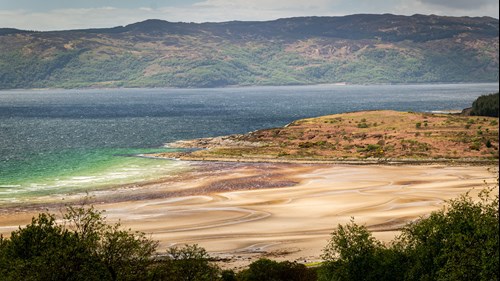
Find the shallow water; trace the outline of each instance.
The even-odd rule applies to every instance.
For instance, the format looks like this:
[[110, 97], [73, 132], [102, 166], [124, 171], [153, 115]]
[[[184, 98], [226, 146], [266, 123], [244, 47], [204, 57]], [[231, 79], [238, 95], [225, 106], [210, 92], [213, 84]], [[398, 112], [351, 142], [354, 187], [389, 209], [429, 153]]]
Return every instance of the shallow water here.
[[162, 147], [164, 143], [182, 139], [242, 133], [264, 128], [282, 126], [296, 119], [350, 111], [381, 109], [391, 109], [405, 111], [437, 111], [460, 110], [471, 105], [472, 101], [480, 95], [498, 91], [498, 83], [488, 84], [393, 85], [359, 86], [337, 86], [333, 85], [204, 89], [150, 89], [22, 90], [0, 91], [0, 202], [21, 200], [37, 196], [105, 188], [110, 186], [166, 177], [178, 170], [187, 169], [186, 165], [175, 161], [132, 157], [137, 154], [169, 150]]

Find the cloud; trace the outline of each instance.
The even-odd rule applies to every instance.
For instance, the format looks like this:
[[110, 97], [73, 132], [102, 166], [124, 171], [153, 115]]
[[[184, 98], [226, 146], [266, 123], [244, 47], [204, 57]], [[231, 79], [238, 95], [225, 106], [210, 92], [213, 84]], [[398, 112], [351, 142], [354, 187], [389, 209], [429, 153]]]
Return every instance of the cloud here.
[[465, 0], [450, 1], [442, 0], [417, 0], [415, 1], [402, 1], [394, 7], [395, 12], [399, 14], [412, 14], [407, 12], [423, 14], [431, 14], [447, 16], [469, 16], [473, 17], [480, 16], [488, 16], [498, 18], [499, 16], [499, 4], [498, 0], [477, 0], [477, 4], [470, 6], [472, 4], [464, 2], [472, 2]]
[[0, 11], [0, 27], [13, 27], [23, 29], [44, 31], [49, 30], [82, 29], [87, 28], [110, 27], [129, 24], [148, 19], [161, 19], [176, 22], [216, 22], [236, 20], [271, 20], [279, 18], [309, 15], [330, 15], [325, 13], [329, 0], [312, 0], [305, 5], [302, 0], [274, 0], [272, 4], [264, 0], [247, 1], [237, 0], [233, 1], [215, 0], [208, 0], [188, 5], [157, 7], [159, 8], [147, 7], [128, 8], [108, 7], [55, 9], [44, 12], [36, 12], [25, 10], [12, 10]]
[[[432, 14], [454, 16], [490, 16], [498, 18], [498, 0], [477, 0], [476, 4], [471, 7], [470, 1], [460, 0], [455, 1], [435, 0], [386, 0], [382, 1], [370, 0], [266, 0], [174, 0], [143, 1], [141, 5], [132, 6], [128, 1], [102, 1], [93, 0], [93, 3], [108, 3], [107, 7], [91, 7], [87, 5], [83, 7], [75, 7], [77, 2], [71, 1], [72, 5], [67, 8], [58, 8], [46, 10], [12, 9], [3, 9], [0, 1], [0, 27], [11, 27], [32, 30], [58, 30], [111, 27], [128, 24], [149, 19], [160, 19], [175, 22], [218, 22], [235, 20], [250, 21], [258, 21], [300, 16], [337, 16], [360, 13], [389, 13], [405, 15], [419, 14]], [[121, 7], [118, 3], [124, 3]]]
[[148, 13], [142, 13], [138, 10], [126, 9], [120, 9], [113, 7], [103, 7], [100, 8], [57, 9], [46, 12], [34, 12], [23, 10], [0, 11], [0, 27], [11, 27], [23, 29], [40, 31], [53, 30], [81, 29], [92, 28], [111, 27], [128, 24], [146, 19], [149, 17]]
[[325, 0], [310, 0], [306, 1], [300, 0], [275, 0], [271, 1], [267, 0], [255, 0], [251, 1], [245, 0], [235, 0], [231, 1], [225, 0], [207, 0], [193, 4], [193, 7], [200, 7], [222, 9], [227, 8], [234, 9], [257, 10], [306, 10], [326, 8], [339, 1]]
[[322, 15], [341, 15], [336, 13], [331, 13], [331, 6], [340, 1], [324, 0], [311, 0], [307, 1], [299, 0], [276, 0], [272, 1], [266, 0], [255, 0], [251, 1], [245, 0], [235, 0], [231, 1], [225, 0], [206, 0], [192, 5], [190, 11], [192, 15], [196, 15], [197, 21], [219, 21], [242, 20], [271, 20], [279, 18], [299, 16]]
[[475, 1], [467, 0], [452, 0], [454, 1], [446, 0], [420, 0], [422, 3], [427, 4], [435, 5], [445, 7], [456, 9], [475, 9], [480, 8], [480, 7], [489, 5], [494, 2], [498, 4], [497, 0], [493, 1], [489, 0], [473, 0]]

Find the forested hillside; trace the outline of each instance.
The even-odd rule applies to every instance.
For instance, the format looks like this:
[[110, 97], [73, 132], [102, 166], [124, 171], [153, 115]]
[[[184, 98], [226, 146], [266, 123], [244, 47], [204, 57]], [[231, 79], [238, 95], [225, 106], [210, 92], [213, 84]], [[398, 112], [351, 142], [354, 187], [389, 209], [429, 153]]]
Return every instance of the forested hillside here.
[[116, 28], [42, 32], [24, 31], [13, 29], [0, 29], [0, 89], [15, 88], [72, 87], [208, 87], [258, 85], [287, 85], [329, 83], [418, 83], [441, 82], [498, 82], [499, 20], [492, 18], [448, 17], [419, 15], [403, 16], [385, 14], [381, 15], [356, 15], [340, 17], [313, 17], [291, 18], [263, 22], [175, 23], [158, 20], [150, 20]]
[[485, 95], [479, 97], [473, 102], [473, 106], [472, 106], [470, 115], [480, 116], [484, 116], [499, 117], [499, 92], [493, 94]]

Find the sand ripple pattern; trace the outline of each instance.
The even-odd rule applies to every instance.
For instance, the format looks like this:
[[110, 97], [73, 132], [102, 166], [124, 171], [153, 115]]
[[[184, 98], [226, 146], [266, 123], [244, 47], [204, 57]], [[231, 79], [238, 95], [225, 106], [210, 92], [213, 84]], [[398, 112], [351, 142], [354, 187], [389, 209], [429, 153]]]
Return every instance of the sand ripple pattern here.
[[[263, 255], [292, 260], [317, 260], [332, 231], [339, 223], [344, 224], [354, 217], [357, 223], [366, 224], [378, 238], [387, 241], [392, 239], [400, 227], [409, 222], [440, 208], [447, 199], [454, 198], [474, 188], [472, 196], [485, 187], [485, 181], [493, 185], [496, 181], [498, 168], [474, 166], [362, 166], [326, 165], [283, 165], [263, 166], [238, 164], [239, 166], [218, 167], [217, 172], [201, 174], [178, 183], [174, 186], [169, 184], [157, 184], [153, 189], [160, 193], [175, 188], [185, 190], [197, 190], [180, 197], [151, 198], [146, 200], [137, 200], [99, 205], [106, 210], [109, 220], [120, 220], [125, 226], [152, 234], [152, 238], [162, 241], [160, 248], [185, 243], [196, 243], [204, 247], [213, 254], [242, 261]], [[248, 189], [254, 180], [260, 186], [256, 189]], [[267, 188], [264, 182], [272, 182]], [[223, 187], [219, 191], [213, 187]]]
[[[484, 181], [494, 183], [496, 170], [482, 167], [406, 166], [302, 166], [297, 165], [283, 167], [273, 172], [281, 179], [298, 182], [295, 186], [252, 190], [239, 190], [201, 196], [190, 196], [174, 200], [153, 201], [133, 211], [127, 206], [123, 210], [113, 209], [118, 218], [127, 213], [126, 223], [133, 227], [153, 234], [153, 238], [161, 240], [166, 245], [182, 243], [197, 243], [216, 253], [239, 255], [247, 253], [293, 253], [297, 258], [306, 256], [310, 259], [319, 255], [331, 232], [339, 223], [347, 223], [352, 216], [359, 223], [366, 224], [380, 239], [391, 240], [399, 228], [406, 223], [440, 208], [444, 202], [474, 188], [473, 194], [485, 187]], [[231, 171], [230, 176], [232, 182], [241, 183], [243, 178], [256, 179], [252, 169], [244, 168]], [[224, 176], [219, 180], [209, 177], [203, 179], [204, 184], [226, 186], [230, 181], [224, 181]], [[245, 186], [252, 185], [250, 180], [245, 182]]]

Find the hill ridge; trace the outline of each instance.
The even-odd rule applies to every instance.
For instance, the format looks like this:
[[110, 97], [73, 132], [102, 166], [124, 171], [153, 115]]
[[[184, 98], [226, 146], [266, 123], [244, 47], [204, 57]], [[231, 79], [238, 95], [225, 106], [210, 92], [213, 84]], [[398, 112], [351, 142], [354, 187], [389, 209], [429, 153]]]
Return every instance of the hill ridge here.
[[0, 28], [0, 89], [57, 87], [62, 88], [95, 87], [209, 87], [267, 85], [295, 85], [345, 82], [353, 84], [382, 83], [486, 82], [498, 82], [498, 45], [499, 23], [497, 19], [486, 17], [449, 17], [430, 15], [403, 16], [388, 14], [360, 14], [338, 17], [307, 17], [285, 18], [269, 21], [235, 21], [216, 23], [193, 23], [175, 22], [153, 19], [113, 28], [39, 32]]

